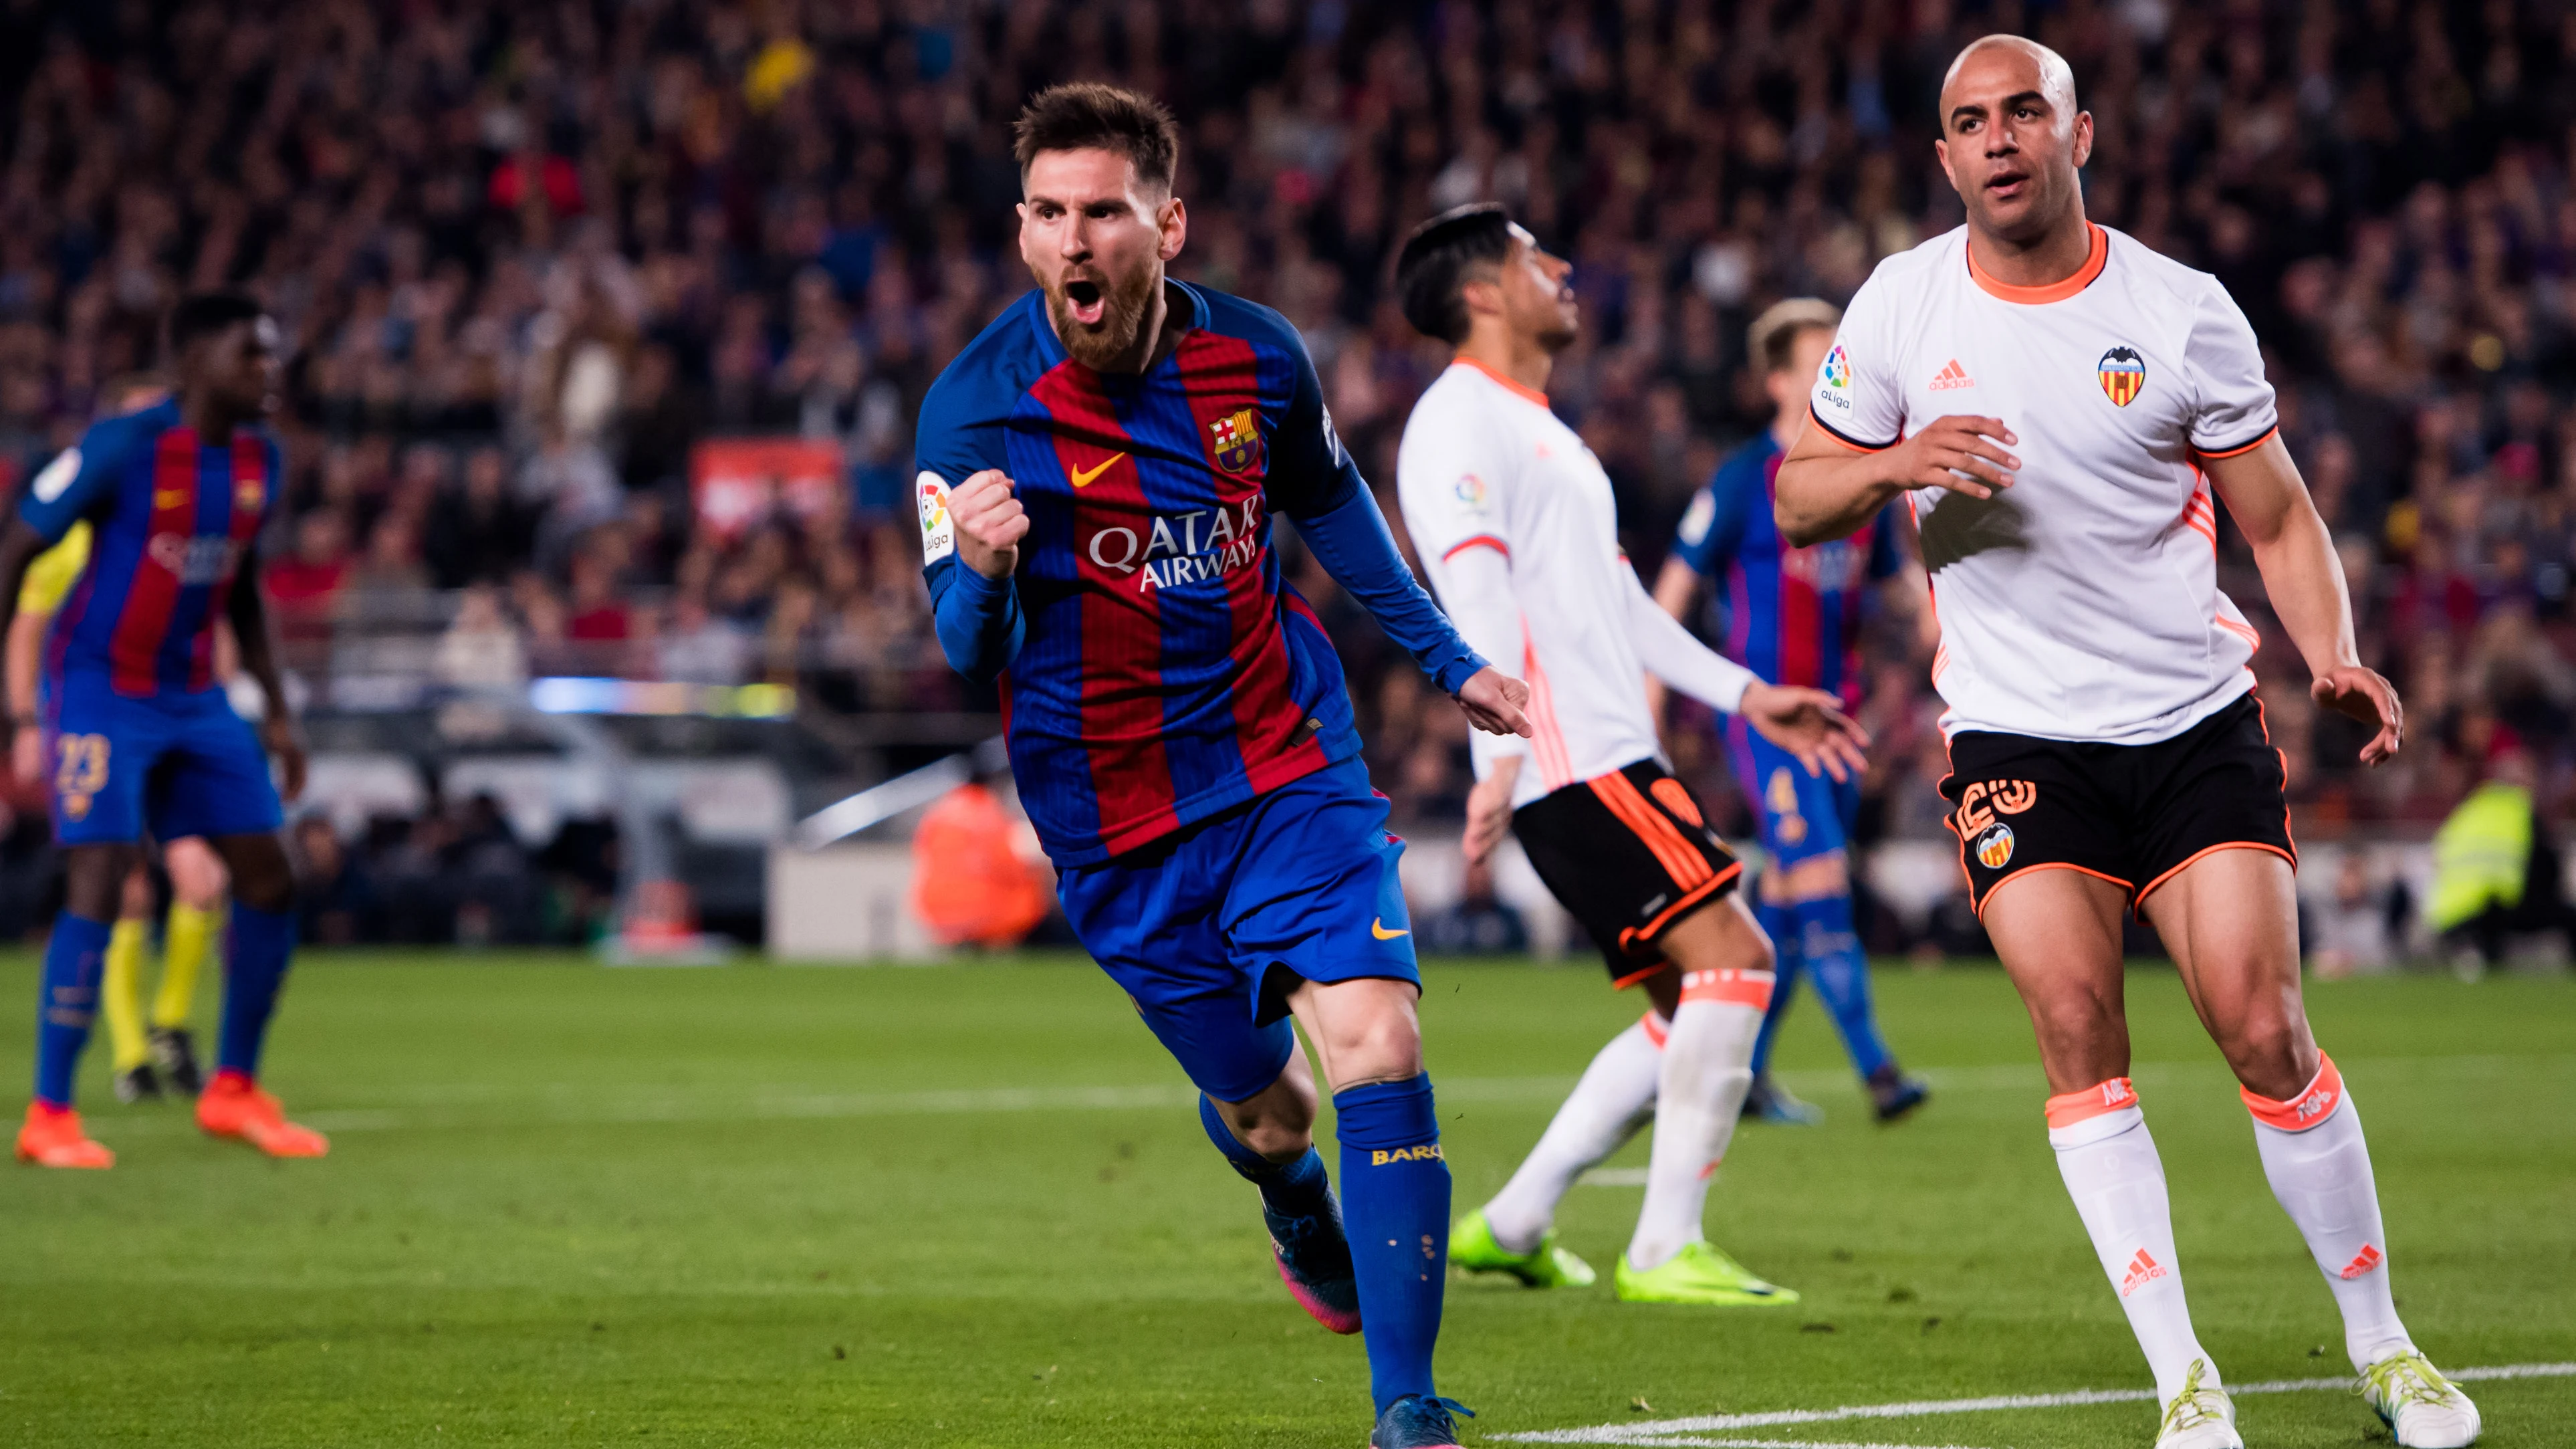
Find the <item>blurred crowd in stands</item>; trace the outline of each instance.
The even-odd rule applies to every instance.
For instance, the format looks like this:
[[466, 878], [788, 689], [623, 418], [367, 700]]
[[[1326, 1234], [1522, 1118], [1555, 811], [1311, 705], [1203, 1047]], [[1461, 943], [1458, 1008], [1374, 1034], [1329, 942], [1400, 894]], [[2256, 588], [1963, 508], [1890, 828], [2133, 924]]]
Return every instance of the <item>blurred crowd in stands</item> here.
[[[2289, 441], [2342, 545], [2370, 661], [2406, 691], [2413, 748], [2390, 770], [2359, 773], [2354, 730], [2315, 716], [2238, 537], [2223, 535], [2228, 587], [2267, 636], [2256, 668], [2310, 826], [2435, 818], [2474, 783], [2500, 727], [2535, 755], [2552, 810], [2567, 791], [2576, 682], [2568, 593], [2576, 540], [2576, 12], [2566, 0], [2067, 0], [1519, 1], [1357, 4], [1344, 0], [324, 0], [60, 5], [1, 3], [0, 453], [21, 469], [74, 437], [115, 379], [151, 366], [155, 319], [182, 289], [239, 284], [267, 300], [289, 337], [291, 510], [267, 541], [270, 581], [304, 660], [372, 618], [446, 630], [435, 669], [459, 684], [562, 671], [798, 683], [839, 709], [975, 708], [929, 640], [905, 491], [916, 405], [940, 366], [1027, 283], [1015, 251], [1009, 120], [1033, 87], [1067, 77], [1114, 79], [1164, 96], [1182, 117], [1190, 238], [1178, 274], [1278, 306], [1307, 336], [1339, 428], [1382, 489], [1408, 404], [1440, 364], [1386, 299], [1389, 247], [1418, 218], [1469, 199], [1500, 198], [1575, 266], [1587, 329], [1551, 387], [1617, 483], [1632, 560], [1651, 577], [1690, 492], [1766, 415], [1743, 355], [1744, 322], [1783, 295], [1849, 296], [1877, 261], [1959, 221], [1930, 149], [1939, 76], [1964, 40], [1998, 28], [2034, 34], [2070, 58], [2098, 134], [2086, 181], [2091, 216], [2223, 278], [2265, 339]], [[1344, 645], [1379, 781], [1410, 819], [1454, 814], [1466, 786], [1460, 720], [1293, 551], [1290, 563]], [[837, 443], [847, 463], [846, 504], [719, 533], [693, 518], [689, 459], [701, 439], [778, 432]], [[1942, 754], [1918, 643], [1892, 634], [1874, 647], [1872, 830], [1936, 834]], [[1679, 720], [1675, 755], [1725, 795], [1702, 720]]]

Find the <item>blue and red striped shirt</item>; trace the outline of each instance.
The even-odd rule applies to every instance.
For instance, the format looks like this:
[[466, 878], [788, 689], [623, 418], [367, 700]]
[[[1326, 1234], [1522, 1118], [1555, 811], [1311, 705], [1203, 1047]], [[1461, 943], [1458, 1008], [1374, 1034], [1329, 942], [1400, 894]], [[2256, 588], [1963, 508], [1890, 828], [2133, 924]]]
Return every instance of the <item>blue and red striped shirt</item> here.
[[45, 659], [48, 677], [93, 670], [107, 675], [116, 694], [137, 698], [214, 689], [213, 624], [225, 611], [234, 578], [278, 496], [283, 454], [265, 429], [239, 428], [225, 445], [209, 445], [182, 422], [175, 398], [139, 412], [100, 421], [30, 482], [18, 505], [21, 517], [52, 543], [86, 517], [96, 530], [90, 560], [52, 623]]
[[[967, 674], [1000, 678], [1012, 764], [1023, 804], [1048, 852], [1061, 866], [1096, 864], [1358, 753], [1360, 744], [1339, 661], [1315, 613], [1284, 579], [1272, 541], [1272, 514], [1288, 513], [1321, 562], [1450, 693], [1483, 666], [1407, 572], [1367, 486], [1332, 431], [1303, 341], [1276, 312], [1223, 294], [1171, 283], [1175, 325], [1188, 328], [1172, 352], [1142, 375], [1103, 374], [1067, 356], [1035, 290], [1010, 307], [948, 366], [925, 400], [916, 437], [926, 576], [950, 661]], [[956, 558], [948, 491], [987, 468], [1007, 473], [1032, 523], [1011, 580], [987, 582]]]
[[1783, 454], [1768, 429], [1726, 458], [1686, 512], [1673, 553], [1698, 573], [1719, 582], [1726, 613], [1723, 652], [1769, 683], [1823, 689], [1857, 707], [1863, 688], [1858, 650], [1867, 587], [1895, 574], [1901, 567], [1892, 506], [1849, 537], [1803, 548], [1787, 545], [1774, 517], [1776, 478]]

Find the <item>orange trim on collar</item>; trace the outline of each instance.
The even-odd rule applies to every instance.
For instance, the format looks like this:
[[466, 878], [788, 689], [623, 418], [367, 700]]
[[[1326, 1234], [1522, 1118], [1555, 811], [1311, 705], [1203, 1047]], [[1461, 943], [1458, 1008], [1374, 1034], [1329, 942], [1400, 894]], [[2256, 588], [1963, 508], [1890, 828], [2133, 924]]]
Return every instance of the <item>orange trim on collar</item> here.
[[1978, 265], [1972, 244], [1964, 247], [1971, 276], [1981, 289], [2004, 301], [2028, 305], [2051, 303], [2073, 296], [2086, 288], [2101, 274], [2107, 264], [2108, 246], [2107, 231], [2097, 224], [2088, 223], [2092, 241], [2087, 258], [2075, 273], [2057, 282], [2036, 286], [2018, 286], [1996, 280]]
[[1549, 400], [1544, 392], [1530, 387], [1475, 359], [1462, 355], [1453, 357], [1453, 366], [1464, 366], [1478, 371], [1508, 390], [1543, 408], [1549, 407]]

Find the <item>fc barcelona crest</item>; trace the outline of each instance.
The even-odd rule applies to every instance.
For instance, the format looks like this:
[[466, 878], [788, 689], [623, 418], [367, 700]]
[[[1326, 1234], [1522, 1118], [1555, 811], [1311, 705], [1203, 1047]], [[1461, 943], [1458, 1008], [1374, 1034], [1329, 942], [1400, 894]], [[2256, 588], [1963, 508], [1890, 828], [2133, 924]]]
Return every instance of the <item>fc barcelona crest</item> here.
[[1211, 423], [1215, 463], [1227, 473], [1240, 474], [1254, 467], [1261, 459], [1262, 440], [1257, 425], [1255, 409], [1242, 408]]
[[2132, 347], [2116, 346], [2103, 355], [2097, 367], [2097, 376], [2104, 393], [2116, 406], [2125, 407], [2142, 391], [2147, 369], [2142, 358]]

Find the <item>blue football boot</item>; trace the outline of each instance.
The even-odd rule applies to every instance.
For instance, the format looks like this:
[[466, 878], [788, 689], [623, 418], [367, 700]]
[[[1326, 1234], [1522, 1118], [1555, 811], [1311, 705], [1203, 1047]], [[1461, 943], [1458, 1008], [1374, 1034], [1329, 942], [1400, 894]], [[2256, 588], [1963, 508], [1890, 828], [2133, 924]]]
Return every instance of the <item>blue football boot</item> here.
[[1370, 1440], [1371, 1449], [1457, 1449], [1459, 1441], [1452, 1413], [1475, 1418], [1474, 1412], [1454, 1400], [1436, 1396], [1406, 1395], [1392, 1402], [1378, 1418]]

